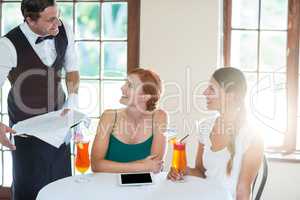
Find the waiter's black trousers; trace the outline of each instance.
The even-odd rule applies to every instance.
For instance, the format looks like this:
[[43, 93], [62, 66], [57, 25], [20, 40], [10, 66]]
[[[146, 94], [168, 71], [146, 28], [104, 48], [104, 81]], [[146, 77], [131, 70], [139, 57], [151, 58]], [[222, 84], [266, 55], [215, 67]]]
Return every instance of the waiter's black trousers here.
[[41, 188], [50, 183], [54, 181], [71, 175], [71, 166], [70, 149], [70, 145], [62, 144], [59, 149], [56, 148], [42, 141], [35, 137], [30, 136], [27, 138], [23, 138], [16, 135], [15, 140], [16, 150], [12, 152], [13, 164], [13, 173], [12, 194], [13, 200], [35, 200], [38, 193]]

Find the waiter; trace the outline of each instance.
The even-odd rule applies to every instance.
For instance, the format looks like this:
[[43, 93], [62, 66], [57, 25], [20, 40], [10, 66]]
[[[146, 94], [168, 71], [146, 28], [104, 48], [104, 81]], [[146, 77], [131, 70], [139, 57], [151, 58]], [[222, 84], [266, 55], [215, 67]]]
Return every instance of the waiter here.
[[[61, 118], [68, 110], [77, 106], [78, 100], [77, 94], [79, 82], [79, 75], [77, 65], [72, 32], [68, 27], [59, 20], [59, 12], [55, 0], [22, 0], [21, 5], [21, 10], [24, 18], [24, 22], [7, 33], [4, 37], [0, 39], [0, 85], [2, 87], [6, 77], [10, 80], [11, 86], [8, 97], [8, 113], [11, 127], [18, 122], [39, 115], [65, 108]], [[15, 137], [15, 146], [8, 142], [4, 132], [12, 132], [12, 130], [3, 124], [0, 124], [0, 142], [12, 149], [16, 149], [12, 152], [13, 164], [13, 173], [12, 196], [14, 200], [34, 200], [42, 187], [51, 182], [71, 175], [70, 146], [65, 144], [61, 145], [59, 149], [52, 146], [32, 136], [24, 137]], [[61, 74], [63, 68], [66, 73], [66, 81], [68, 93], [67, 101], [61, 85]]]

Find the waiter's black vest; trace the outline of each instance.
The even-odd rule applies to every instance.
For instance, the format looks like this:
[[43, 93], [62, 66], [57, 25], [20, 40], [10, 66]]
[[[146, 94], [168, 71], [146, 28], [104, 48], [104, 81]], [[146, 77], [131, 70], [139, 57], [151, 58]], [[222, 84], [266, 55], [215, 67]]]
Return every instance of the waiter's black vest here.
[[61, 84], [61, 71], [68, 42], [65, 30], [63, 26], [59, 26], [59, 33], [55, 38], [55, 47], [57, 54], [57, 58], [51, 67], [44, 65], [38, 56], [19, 27], [15, 28], [5, 35], [13, 44], [15, 47], [17, 55], [17, 66], [10, 71], [8, 78], [12, 86], [9, 93], [8, 100], [8, 112], [11, 126], [19, 121], [52, 111], [60, 109], [64, 103], [65, 97]]

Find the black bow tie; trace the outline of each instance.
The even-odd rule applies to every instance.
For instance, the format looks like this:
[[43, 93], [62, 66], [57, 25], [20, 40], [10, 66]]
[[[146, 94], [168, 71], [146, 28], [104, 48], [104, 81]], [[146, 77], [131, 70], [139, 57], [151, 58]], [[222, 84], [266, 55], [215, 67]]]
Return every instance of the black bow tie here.
[[50, 35], [47, 36], [43, 37], [38, 37], [36, 40], [35, 44], [40, 44], [38, 43], [45, 41], [43, 40], [52, 39], [56, 36]]

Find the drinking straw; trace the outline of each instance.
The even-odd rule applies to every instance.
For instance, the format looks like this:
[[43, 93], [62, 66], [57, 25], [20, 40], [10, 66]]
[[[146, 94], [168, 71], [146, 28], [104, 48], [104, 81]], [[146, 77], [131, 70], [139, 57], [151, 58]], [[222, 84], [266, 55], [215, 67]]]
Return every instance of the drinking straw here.
[[181, 142], [186, 139], [189, 135], [188, 133], [187, 135], [183, 137], [183, 138], [179, 140], [179, 143], [183, 143]]

